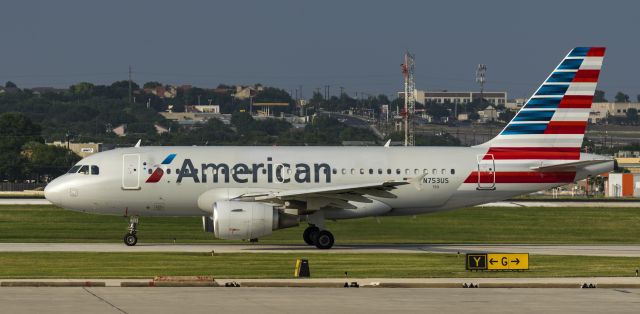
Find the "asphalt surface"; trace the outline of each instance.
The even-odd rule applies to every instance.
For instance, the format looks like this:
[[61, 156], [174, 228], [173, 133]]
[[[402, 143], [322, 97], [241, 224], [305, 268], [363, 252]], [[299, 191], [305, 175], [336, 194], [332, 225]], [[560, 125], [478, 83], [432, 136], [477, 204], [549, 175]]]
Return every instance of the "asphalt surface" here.
[[534, 255], [569, 255], [594, 256], [640, 257], [640, 245], [481, 245], [459, 244], [427, 245], [338, 245], [329, 250], [317, 250], [316, 248], [304, 245], [272, 245], [250, 244], [147, 244], [141, 243], [133, 247], [129, 247], [119, 243], [99, 243], [95, 244], [81, 243], [0, 243], [0, 252], [152, 252], [209, 252], [213, 251], [217, 253], [298, 253], [302, 252], [311, 253], [388, 253], [392, 254], [413, 253], [438, 253], [459, 254], [478, 252], [495, 252], [528, 253]]
[[3, 313], [188, 313], [390, 313], [606, 313], [636, 313], [640, 305], [640, 290], [634, 289], [446, 289], [432, 288], [428, 289], [322, 288], [113, 288], [32, 288], [28, 287], [14, 288], [1, 287], [0, 292], [0, 301]]

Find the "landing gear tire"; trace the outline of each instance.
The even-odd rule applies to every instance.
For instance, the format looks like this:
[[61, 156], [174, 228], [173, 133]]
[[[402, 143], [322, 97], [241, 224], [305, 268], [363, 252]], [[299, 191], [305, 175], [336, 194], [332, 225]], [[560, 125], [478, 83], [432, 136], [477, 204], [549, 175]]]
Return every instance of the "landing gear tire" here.
[[125, 244], [128, 246], [135, 246], [137, 243], [137, 236], [134, 234], [129, 233], [125, 235], [123, 239]]
[[334, 237], [331, 232], [330, 232], [326, 230], [322, 230], [316, 233], [315, 232], [314, 242], [315, 246], [319, 249], [329, 249], [333, 246], [334, 242]]
[[320, 231], [320, 230], [318, 227], [314, 226], [309, 226], [304, 230], [303, 235], [304, 242], [309, 245], [315, 245], [314, 238], [314, 233], [316, 233]]
[[138, 228], [137, 230], [139, 220], [137, 216], [131, 216], [130, 219], [128, 229], [128, 233], [124, 236], [123, 240], [126, 246], [135, 246], [137, 243], [137, 234]]

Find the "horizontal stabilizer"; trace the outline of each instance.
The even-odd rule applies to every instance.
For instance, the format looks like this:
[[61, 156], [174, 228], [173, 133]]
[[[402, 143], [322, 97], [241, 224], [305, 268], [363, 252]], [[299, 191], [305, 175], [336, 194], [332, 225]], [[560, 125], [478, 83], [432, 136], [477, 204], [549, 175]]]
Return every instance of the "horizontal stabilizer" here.
[[572, 171], [591, 165], [599, 164], [608, 162], [612, 162], [614, 160], [585, 160], [581, 161], [560, 164], [530, 168], [534, 171], [545, 172], [551, 172], [567, 170]]

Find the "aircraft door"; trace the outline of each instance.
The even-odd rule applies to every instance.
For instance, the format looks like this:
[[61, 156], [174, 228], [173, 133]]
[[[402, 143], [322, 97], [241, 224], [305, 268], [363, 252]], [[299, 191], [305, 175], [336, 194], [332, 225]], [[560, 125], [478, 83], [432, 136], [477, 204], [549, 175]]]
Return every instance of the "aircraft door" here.
[[483, 155], [477, 155], [477, 190], [495, 190], [496, 188], [495, 182], [496, 178], [495, 167], [495, 162], [493, 154], [487, 154]]
[[123, 154], [122, 180], [122, 189], [127, 190], [136, 190], [140, 189], [140, 171], [139, 167], [140, 161], [140, 154]]

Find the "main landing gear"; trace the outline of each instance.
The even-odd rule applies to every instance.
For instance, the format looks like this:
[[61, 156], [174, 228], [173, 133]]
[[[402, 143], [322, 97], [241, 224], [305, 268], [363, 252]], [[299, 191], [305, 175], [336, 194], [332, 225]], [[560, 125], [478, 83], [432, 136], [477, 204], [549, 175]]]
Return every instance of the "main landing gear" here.
[[326, 230], [322, 230], [314, 225], [310, 225], [303, 233], [303, 238], [305, 242], [309, 245], [315, 245], [319, 249], [329, 249], [333, 246], [334, 242], [334, 237], [330, 231]]
[[128, 232], [124, 237], [123, 239], [124, 243], [128, 246], [133, 246], [137, 244], [137, 240], [138, 240], [136, 235], [138, 230], [137, 231], [138, 221], [139, 221], [138, 217], [132, 216], [130, 219], [129, 223]]

